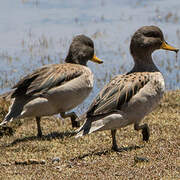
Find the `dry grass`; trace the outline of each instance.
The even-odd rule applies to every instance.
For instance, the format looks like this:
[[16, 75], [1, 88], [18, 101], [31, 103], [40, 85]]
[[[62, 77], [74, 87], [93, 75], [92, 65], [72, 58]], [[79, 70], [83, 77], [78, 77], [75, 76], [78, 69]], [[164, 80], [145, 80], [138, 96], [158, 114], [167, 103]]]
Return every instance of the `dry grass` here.
[[[75, 139], [73, 136], [73, 130], [68, 120], [63, 122], [55, 117], [43, 118], [42, 123], [44, 137], [41, 139], [36, 138], [36, 124], [34, 120], [27, 120], [17, 129], [13, 136], [3, 136], [0, 140], [0, 150], [1, 154], [0, 159], [0, 179], [85, 179], [168, 179], [180, 179], [180, 147], [180, 90], [166, 93], [161, 104], [155, 111], [145, 118], [144, 122], [148, 122], [151, 130], [151, 134], [150, 141], [147, 143], [142, 142], [142, 136], [140, 132], [134, 131], [132, 126], [124, 128], [118, 131], [117, 136], [119, 147], [123, 150], [120, 152], [115, 152], [111, 151], [111, 141], [110, 132], [100, 132], [89, 135], [79, 139]], [[60, 158], [59, 162], [51, 162], [54, 157], [58, 157]]]

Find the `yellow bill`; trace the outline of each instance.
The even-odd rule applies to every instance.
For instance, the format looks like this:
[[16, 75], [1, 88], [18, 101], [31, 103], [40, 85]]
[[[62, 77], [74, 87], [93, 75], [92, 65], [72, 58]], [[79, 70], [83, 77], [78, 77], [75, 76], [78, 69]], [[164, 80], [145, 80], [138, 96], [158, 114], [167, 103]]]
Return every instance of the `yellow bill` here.
[[163, 42], [160, 48], [161, 49], [168, 50], [178, 52], [180, 50], [177, 48], [175, 48], [171, 46], [164, 41]]
[[92, 59], [90, 60], [99, 64], [103, 63], [104, 62], [97, 57], [96, 56], [95, 54]]

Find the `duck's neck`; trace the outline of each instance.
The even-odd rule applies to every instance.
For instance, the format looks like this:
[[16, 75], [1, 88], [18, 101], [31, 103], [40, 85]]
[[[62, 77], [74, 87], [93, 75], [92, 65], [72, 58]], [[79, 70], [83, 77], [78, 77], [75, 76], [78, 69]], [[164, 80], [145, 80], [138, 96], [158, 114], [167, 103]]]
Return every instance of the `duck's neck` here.
[[134, 66], [130, 72], [128, 73], [135, 72], [157, 72], [155, 71], [159, 72], [159, 70], [154, 63], [152, 58], [151, 53], [150, 55], [146, 55], [139, 57], [141, 56], [133, 56], [134, 62]]
[[87, 60], [81, 59], [75, 56], [72, 56], [71, 53], [68, 53], [67, 57], [65, 59], [66, 64], [67, 63], [78, 64], [82, 65], [87, 66]]
[[87, 66], [87, 61], [81, 61], [77, 59], [73, 60], [73, 59], [66, 58], [65, 61], [67, 63], [75, 64], [79, 64], [82, 65]]

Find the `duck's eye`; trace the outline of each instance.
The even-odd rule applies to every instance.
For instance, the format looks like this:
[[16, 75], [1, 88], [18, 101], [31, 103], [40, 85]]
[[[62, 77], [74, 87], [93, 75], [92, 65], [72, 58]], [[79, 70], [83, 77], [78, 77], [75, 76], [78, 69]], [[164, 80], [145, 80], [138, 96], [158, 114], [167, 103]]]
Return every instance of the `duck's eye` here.
[[86, 44], [92, 48], [94, 48], [94, 47], [93, 43], [89, 42]]
[[155, 32], [147, 32], [143, 34], [147, 37], [154, 37], [155, 38], [160, 37], [159, 33]]

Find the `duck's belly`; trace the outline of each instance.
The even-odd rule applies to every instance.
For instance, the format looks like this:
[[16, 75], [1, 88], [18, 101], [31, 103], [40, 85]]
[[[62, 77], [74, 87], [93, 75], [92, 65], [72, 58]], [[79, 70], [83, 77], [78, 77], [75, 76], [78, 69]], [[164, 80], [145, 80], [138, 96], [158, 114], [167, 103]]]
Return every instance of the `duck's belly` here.
[[[163, 76], [159, 73], [155, 73], [158, 74], [152, 78], [152, 81], [151, 81], [145, 86], [130, 100], [128, 104], [125, 105], [122, 109], [123, 111], [126, 115], [130, 123], [140, 123], [140, 122], [144, 117], [155, 109], [158, 105], [164, 93], [165, 88]], [[157, 79], [159, 80], [156, 80]]]
[[23, 110], [20, 117], [35, 116], [46, 116], [60, 113], [61, 112], [66, 112], [74, 108], [80, 104], [87, 98], [91, 91], [93, 87], [93, 84], [88, 81], [80, 80], [82, 79], [78, 79], [74, 82], [66, 83], [66, 84], [59, 87], [53, 89], [46, 94], [41, 97], [38, 97], [30, 101], [24, 105]]
[[70, 110], [74, 108], [78, 105], [80, 104], [87, 98], [91, 91], [93, 87], [93, 82], [89, 80], [81, 78], [77, 79], [68, 83], [60, 87], [50, 91], [48, 94], [47, 98], [49, 102], [54, 108], [57, 112], [65, 112]]
[[127, 108], [125, 107], [123, 112], [127, 115], [125, 116], [128, 120], [129, 124], [135, 123], [139, 124], [142, 119], [151, 112], [157, 107], [162, 97], [163, 93], [159, 94], [153, 95], [147, 95], [139, 97], [136, 96], [136, 100], [135, 97], [127, 106]]
[[164, 92], [164, 88], [162, 89], [155, 89], [157, 88], [152, 89], [151, 86], [146, 86], [148, 87], [143, 89], [131, 99], [130, 102], [124, 105], [119, 112], [114, 113], [103, 118], [95, 122], [93, 122], [93, 126], [96, 127], [98, 126], [101, 127], [99, 130], [105, 130], [121, 128], [131, 124], [135, 124], [135, 123], [139, 124], [142, 119], [148, 114], [156, 108], [160, 101]]
[[80, 104], [87, 98], [90, 93], [92, 89], [93, 88], [77, 88], [77, 89], [65, 91], [60, 93], [55, 93], [47, 98], [52, 107], [58, 112], [65, 112], [70, 110], [74, 108]]
[[65, 112], [70, 110], [74, 108], [83, 102], [85, 98], [89, 95], [90, 91], [90, 90], [85, 91], [87, 92], [83, 92], [78, 94], [74, 93], [74, 94], [72, 93], [62, 96], [55, 95], [52, 97], [48, 99], [44, 98], [37, 98], [29, 102], [25, 105], [23, 109], [24, 109], [21, 115], [21, 117], [36, 116], [47, 116], [60, 113], [61, 112]]
[[123, 109], [105, 117], [92, 123], [92, 126], [97, 127], [101, 127], [97, 130], [105, 130], [116, 129], [128, 126], [128, 125], [137, 123], [139, 124], [141, 120], [155, 108], [158, 104], [161, 98], [161, 96], [157, 96], [159, 97], [150, 97], [142, 99], [142, 97], [140, 101], [136, 101], [135, 103], [130, 104]]

